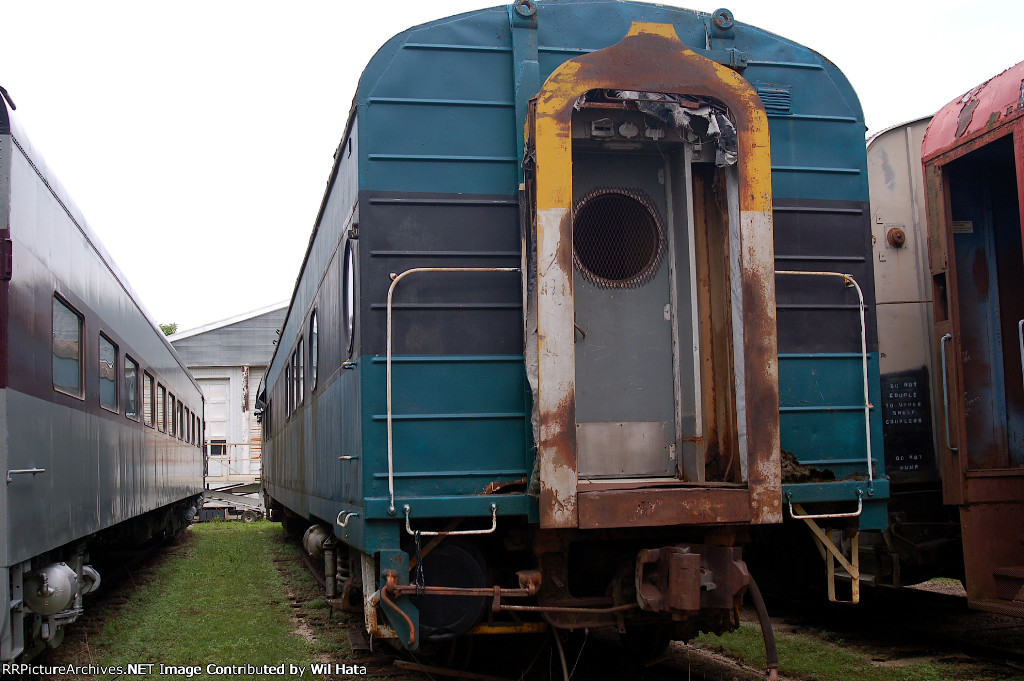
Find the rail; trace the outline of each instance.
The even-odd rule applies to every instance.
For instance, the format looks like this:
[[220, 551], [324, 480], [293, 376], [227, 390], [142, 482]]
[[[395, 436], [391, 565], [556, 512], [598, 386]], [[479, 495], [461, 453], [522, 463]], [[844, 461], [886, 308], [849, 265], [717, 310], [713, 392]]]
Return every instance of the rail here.
[[484, 268], [466, 267], [420, 267], [408, 269], [400, 274], [390, 273], [391, 282], [387, 294], [386, 317], [386, 387], [387, 433], [388, 487], [390, 500], [389, 509], [389, 515], [395, 515], [393, 429], [392, 390], [393, 321], [393, 293], [399, 282], [409, 275], [423, 273], [473, 273], [496, 272], [517, 273], [521, 272], [521, 268], [500, 268], [488, 267]]
[[418, 534], [422, 536], [441, 536], [443, 537], [461, 535], [477, 535], [490, 534], [495, 532], [497, 528], [497, 505], [492, 503], [490, 508], [492, 512], [492, 524], [490, 528], [473, 530], [456, 530], [434, 531], [414, 531], [411, 527], [410, 517], [411, 513], [411, 508], [408, 504], [403, 507], [405, 518], [405, 528], [407, 533], [411, 536], [415, 536]]
[[946, 345], [952, 338], [951, 333], [947, 333], [940, 339], [940, 345], [942, 369], [942, 377], [946, 446], [952, 452], [957, 453], [959, 448], [952, 445], [950, 433], [948, 375]]
[[1022, 379], [1024, 379], [1024, 318], [1018, 322], [1018, 332], [1020, 348], [1021, 358], [1022, 375]]
[[[808, 271], [776, 270], [775, 275], [831, 277], [843, 279], [846, 286], [854, 288], [858, 297], [861, 349], [863, 390], [864, 400], [864, 427], [866, 443], [866, 463], [868, 479], [868, 495], [873, 494], [873, 457], [871, 437], [870, 418], [871, 405], [870, 400], [867, 344], [866, 331], [866, 309], [863, 292], [861, 288], [852, 275], [838, 272], [820, 271]], [[853, 517], [849, 514], [817, 515], [821, 518], [830, 517]], [[858, 493], [858, 511], [853, 515], [859, 515], [862, 509], [862, 497]]]
[[792, 495], [787, 493], [787, 499], [789, 506], [790, 514], [793, 519], [806, 520], [841, 518], [850, 518], [860, 516], [863, 510], [863, 490], [857, 489], [858, 506], [856, 511], [845, 513], [819, 514], [803, 514], [794, 511], [794, 503], [792, 500]]
[[[206, 441], [204, 448], [207, 462], [207, 476], [215, 478], [219, 477], [246, 476], [258, 474], [258, 464], [261, 460], [261, 449], [251, 442], [246, 443], [218, 442]], [[212, 449], [216, 447], [222, 447], [223, 454], [213, 454]], [[215, 464], [219, 472], [215, 473], [212, 469]], [[258, 450], [259, 454], [253, 455], [252, 449]], [[252, 470], [255, 462], [257, 470]]]
[[46, 469], [40, 468], [33, 468], [29, 469], [12, 469], [7, 471], [7, 483], [13, 482], [13, 475], [33, 475], [45, 472]]

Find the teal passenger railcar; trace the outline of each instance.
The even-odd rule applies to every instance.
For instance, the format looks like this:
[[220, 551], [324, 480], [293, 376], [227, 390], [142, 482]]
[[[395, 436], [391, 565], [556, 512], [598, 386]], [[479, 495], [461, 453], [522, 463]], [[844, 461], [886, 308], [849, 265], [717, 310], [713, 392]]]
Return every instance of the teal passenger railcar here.
[[[751, 582], [739, 548], [752, 529], [802, 515], [815, 525], [884, 529], [887, 492], [880, 442], [877, 363], [863, 114], [852, 88], [834, 64], [805, 46], [737, 22], [727, 9], [709, 13], [633, 2], [521, 0], [511, 5], [467, 13], [412, 28], [388, 41], [365, 68], [275, 353], [260, 393], [265, 433], [263, 484], [269, 510], [292, 526], [312, 525], [304, 543], [323, 560], [329, 593], [346, 607], [363, 605], [367, 628], [376, 636], [399, 636], [407, 647], [466, 633], [608, 626], [657, 641], [736, 627], [735, 609]], [[801, 480], [784, 481], [782, 458]]]

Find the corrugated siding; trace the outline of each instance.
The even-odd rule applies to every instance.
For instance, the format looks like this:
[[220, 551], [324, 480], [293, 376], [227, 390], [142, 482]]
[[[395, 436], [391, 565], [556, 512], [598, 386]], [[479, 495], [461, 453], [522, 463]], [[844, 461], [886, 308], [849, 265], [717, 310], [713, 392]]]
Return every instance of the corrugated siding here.
[[237, 366], [268, 365], [274, 351], [274, 342], [278, 337], [277, 333], [284, 319], [286, 310], [282, 308], [253, 318], [175, 341], [172, 344], [188, 367], [216, 366]]

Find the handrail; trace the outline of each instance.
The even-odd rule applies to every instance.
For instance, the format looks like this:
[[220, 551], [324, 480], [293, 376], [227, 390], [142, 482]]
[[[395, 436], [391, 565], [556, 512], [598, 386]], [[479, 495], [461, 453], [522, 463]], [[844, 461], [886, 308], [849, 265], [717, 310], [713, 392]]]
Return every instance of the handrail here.
[[517, 267], [512, 268], [506, 267], [497, 268], [493, 267], [480, 268], [474, 267], [420, 267], [408, 269], [400, 274], [393, 273], [389, 275], [392, 280], [387, 293], [386, 318], [386, 381], [388, 468], [388, 485], [390, 500], [388, 515], [395, 515], [393, 436], [392, 383], [393, 325], [393, 294], [397, 285], [402, 279], [411, 274], [432, 272], [451, 273], [465, 272], [469, 273], [498, 272], [518, 273], [522, 270]]
[[942, 377], [946, 443], [948, 449], [954, 453], [958, 452], [958, 447], [952, 447], [950, 431], [949, 406], [948, 373], [947, 364], [946, 343], [952, 339], [951, 333], [947, 333], [940, 339], [940, 345], [942, 368]]
[[346, 509], [339, 512], [335, 523], [343, 529], [343, 538], [349, 538], [348, 526], [350, 521], [353, 517], [359, 517], [359, 512], [351, 512]]
[[[868, 494], [873, 495], [873, 463], [870, 422], [870, 401], [868, 371], [868, 358], [866, 338], [866, 309], [863, 292], [861, 288], [852, 275], [838, 272], [818, 271], [784, 271], [776, 270], [775, 275], [825, 276], [842, 278], [847, 286], [852, 286], [856, 291], [858, 296], [861, 338], [861, 349], [866, 446], [866, 459], [868, 478]], [[822, 517], [849, 517], [843, 515], [821, 516]]]
[[47, 471], [43, 468], [32, 468], [28, 469], [12, 469], [7, 471], [7, 483], [13, 482], [12, 475], [19, 475], [26, 474], [33, 475]]
[[1022, 375], [1022, 379], [1024, 379], [1024, 318], [1018, 322], [1018, 331], [1021, 356]]
[[407, 533], [412, 536], [416, 536], [418, 534], [422, 536], [444, 536], [442, 537], [461, 535], [475, 535], [490, 534], [495, 532], [497, 527], [497, 505], [493, 502], [490, 507], [492, 512], [492, 526], [486, 529], [470, 530], [427, 531], [414, 531], [411, 527], [411, 508], [408, 504], [403, 507], [405, 518], [405, 528]]
[[788, 503], [791, 517], [795, 519], [806, 520], [817, 519], [848, 518], [860, 516], [863, 510], [863, 490], [856, 489], [858, 505], [856, 511], [845, 513], [823, 514], [797, 514], [794, 510], [791, 492], [786, 494]]

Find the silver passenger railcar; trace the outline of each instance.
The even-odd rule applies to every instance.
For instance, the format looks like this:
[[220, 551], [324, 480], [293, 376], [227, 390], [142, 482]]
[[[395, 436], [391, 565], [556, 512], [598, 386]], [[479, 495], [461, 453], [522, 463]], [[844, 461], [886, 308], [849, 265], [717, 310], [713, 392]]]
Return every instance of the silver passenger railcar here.
[[199, 387], [144, 310], [111, 259], [20, 129], [11, 121], [7, 101], [0, 102], [0, 404], [0, 471], [6, 478], [0, 489], [0, 592], [6, 604], [0, 613], [0, 660], [28, 659], [46, 646], [55, 647], [63, 639], [63, 627], [83, 613], [83, 595], [96, 588], [100, 575], [87, 564], [90, 550], [102, 545], [136, 545], [180, 531], [194, 518], [203, 488], [202, 421], [203, 400]]

